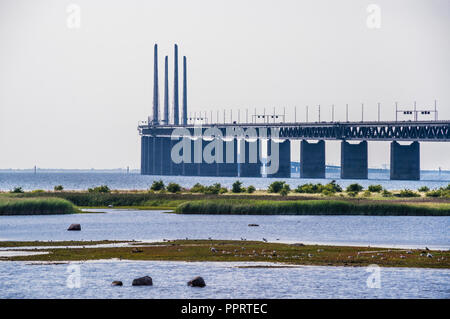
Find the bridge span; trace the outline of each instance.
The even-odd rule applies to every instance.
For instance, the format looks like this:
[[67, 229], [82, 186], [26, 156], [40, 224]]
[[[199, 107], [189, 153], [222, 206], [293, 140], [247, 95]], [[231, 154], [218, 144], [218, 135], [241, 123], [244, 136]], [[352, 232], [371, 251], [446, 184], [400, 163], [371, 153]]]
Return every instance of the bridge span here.
[[[158, 63], [157, 45], [155, 45], [154, 56], [153, 115], [145, 122], [139, 123], [138, 130], [141, 137], [141, 174], [148, 175], [262, 177], [263, 160], [271, 164], [276, 162], [276, 170], [266, 170], [268, 177], [290, 178], [291, 174], [291, 141], [300, 139], [300, 154], [293, 154], [300, 160], [300, 178], [325, 178], [325, 140], [341, 140], [341, 178], [352, 179], [366, 179], [368, 175], [368, 141], [390, 141], [390, 177], [394, 180], [420, 180], [420, 142], [450, 142], [450, 121], [438, 121], [436, 101], [433, 110], [417, 109], [415, 102], [413, 109], [399, 110], [396, 102], [396, 120], [399, 114], [413, 115], [414, 121], [364, 121], [363, 113], [360, 122], [321, 122], [319, 105], [319, 122], [288, 122], [284, 111], [282, 115], [270, 114], [253, 114], [249, 123], [247, 109], [246, 122], [233, 121], [230, 109], [230, 123], [225, 123], [225, 112], [223, 116], [224, 121], [220, 124], [218, 112], [216, 123], [212, 123], [212, 109], [209, 120], [204, 116], [191, 118], [187, 110], [187, 59], [183, 55], [182, 101], [182, 117], [180, 118], [178, 83], [178, 46], [174, 45], [173, 109], [169, 117], [168, 56], [165, 57], [164, 80], [164, 117], [160, 118], [159, 111]], [[434, 113], [434, 121], [419, 121], [418, 115], [426, 117]], [[203, 136], [208, 132], [215, 132], [213, 136]], [[380, 119], [380, 103], [378, 103], [378, 119]], [[249, 132], [265, 132], [255, 136]], [[266, 154], [262, 154], [263, 149], [267, 150]], [[262, 147], [267, 142], [267, 147]]]
[[[278, 170], [267, 177], [291, 178], [290, 162], [291, 158], [291, 140], [300, 140], [300, 178], [325, 178], [325, 140], [341, 140], [341, 179], [368, 179], [368, 141], [391, 141], [390, 163], [391, 171], [390, 175], [392, 180], [420, 180], [420, 142], [450, 142], [450, 121], [429, 121], [379, 122], [270, 123], [220, 123], [196, 125], [191, 124], [181, 125], [159, 125], [140, 123], [138, 129], [141, 136], [141, 173], [151, 175], [219, 176], [242, 177], [262, 177], [262, 158], [269, 156], [274, 146], [278, 146]], [[224, 140], [221, 151], [222, 162], [210, 163], [195, 160], [193, 151], [191, 163], [174, 163], [171, 158], [171, 149], [182, 137], [189, 138], [194, 151], [195, 135], [202, 135], [210, 128], [216, 129]], [[265, 129], [266, 135], [249, 139], [245, 132], [251, 129]], [[211, 141], [206, 138], [201, 138], [201, 153]], [[186, 134], [171, 139], [174, 130], [182, 129]], [[257, 153], [253, 161], [248, 155], [253, 147]], [[267, 143], [267, 154], [262, 154], [262, 143]], [[236, 136], [235, 131], [244, 132], [243, 136]], [[403, 145], [398, 142], [409, 142], [409, 145]], [[359, 143], [349, 143], [349, 141], [359, 141]]]

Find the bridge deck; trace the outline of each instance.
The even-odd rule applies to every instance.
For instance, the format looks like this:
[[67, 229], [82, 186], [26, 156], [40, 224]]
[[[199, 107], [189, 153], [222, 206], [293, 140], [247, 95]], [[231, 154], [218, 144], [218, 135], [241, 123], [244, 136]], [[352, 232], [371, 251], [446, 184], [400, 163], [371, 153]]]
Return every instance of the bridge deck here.
[[[450, 121], [398, 121], [396, 122], [323, 122], [293, 123], [227, 123], [201, 124], [202, 128], [218, 127], [225, 136], [227, 128], [234, 127], [239, 127], [244, 129], [251, 128], [268, 128], [268, 137], [270, 137], [270, 128], [279, 129], [279, 137], [287, 139], [310, 139], [339, 140], [399, 141], [425, 141], [446, 142], [450, 142]], [[173, 129], [180, 128], [187, 128], [192, 134], [195, 127], [199, 127], [199, 125], [156, 125], [140, 124], [138, 128], [140, 135], [162, 136], [171, 136]]]

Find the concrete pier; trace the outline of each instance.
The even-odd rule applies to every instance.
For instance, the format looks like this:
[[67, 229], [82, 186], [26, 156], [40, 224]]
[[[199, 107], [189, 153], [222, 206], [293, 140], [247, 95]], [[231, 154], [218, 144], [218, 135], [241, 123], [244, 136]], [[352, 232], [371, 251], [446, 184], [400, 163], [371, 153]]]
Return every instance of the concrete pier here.
[[172, 142], [170, 137], [164, 137], [162, 138], [161, 138], [159, 143], [160, 147], [159, 151], [161, 155], [161, 175], [173, 175], [172, 172], [172, 165], [171, 154]]
[[414, 142], [409, 145], [400, 145], [397, 141], [391, 142], [390, 167], [390, 180], [420, 180], [420, 146], [419, 142]]
[[262, 164], [260, 160], [260, 140], [247, 140], [241, 139], [238, 140], [239, 146], [239, 177], [261, 177], [261, 170]]
[[341, 141], [341, 179], [368, 179], [368, 145], [367, 141], [363, 141], [358, 144], [351, 144], [346, 141]]
[[[272, 153], [272, 148], [274, 143], [277, 143], [279, 148], [278, 153], [279, 153], [278, 160], [278, 172], [271, 174], [267, 173], [267, 177], [272, 178], [291, 178], [291, 144], [290, 140], [285, 140], [281, 142], [277, 142], [273, 140], [268, 140], [267, 151], [269, 158]], [[277, 161], [277, 157], [270, 160], [273, 161]], [[269, 162], [268, 165], [272, 165]]]
[[163, 147], [163, 137], [156, 137], [154, 138], [153, 139], [153, 150], [152, 152], [153, 156], [153, 160], [151, 164], [153, 164], [153, 171], [152, 175], [162, 175], [163, 159], [162, 149]]
[[148, 137], [146, 136], [142, 136], [141, 139], [141, 165], [140, 172], [141, 170], [141, 175], [147, 175], [147, 166], [146, 166], [148, 161], [147, 154], [148, 153], [147, 149]]
[[223, 163], [217, 163], [217, 176], [230, 177], [237, 177], [239, 172], [238, 171], [238, 155], [237, 140], [233, 138], [233, 139], [228, 141], [226, 140], [223, 141]]
[[141, 174], [144, 175], [152, 175], [153, 173], [153, 154], [154, 154], [153, 150], [154, 138], [152, 137], [147, 136], [143, 136], [141, 140]]
[[300, 165], [300, 178], [325, 178], [325, 141], [321, 140], [317, 143], [310, 143], [305, 140], [301, 140]]
[[191, 155], [190, 158], [190, 163], [189, 163], [182, 162], [183, 168], [182, 176], [199, 176], [200, 172], [199, 173], [200, 165], [197, 163], [195, 163], [195, 159], [194, 154], [195, 156], [195, 151], [194, 146], [195, 140], [191, 139], [190, 142]]
[[[214, 163], [206, 163], [204, 159], [203, 158], [202, 163], [196, 165], [199, 165], [199, 176], [217, 176], [217, 164], [214, 160]], [[212, 142], [213, 141], [209, 140], [202, 139], [202, 153], [205, 148], [205, 146]], [[217, 155], [213, 152], [214, 154], [211, 155], [215, 156]]]

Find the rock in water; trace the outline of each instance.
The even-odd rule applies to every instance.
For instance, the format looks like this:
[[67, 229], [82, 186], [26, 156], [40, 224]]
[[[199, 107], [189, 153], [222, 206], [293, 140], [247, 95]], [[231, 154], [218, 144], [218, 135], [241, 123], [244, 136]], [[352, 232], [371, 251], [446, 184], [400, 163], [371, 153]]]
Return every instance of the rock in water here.
[[133, 280], [132, 285], [133, 286], [151, 286], [153, 285], [152, 280], [152, 278], [148, 276], [143, 276], [145, 277], [138, 278]]
[[122, 281], [113, 281], [112, 284], [112, 286], [123, 286], [123, 285]]
[[249, 227], [259, 227], [259, 225], [257, 224], [248, 224]]
[[79, 224], [71, 224], [67, 230], [70, 231], [81, 231], [81, 225]]
[[204, 279], [201, 277], [199, 276], [194, 278], [188, 282], [188, 286], [195, 287], [205, 287], [206, 285]]

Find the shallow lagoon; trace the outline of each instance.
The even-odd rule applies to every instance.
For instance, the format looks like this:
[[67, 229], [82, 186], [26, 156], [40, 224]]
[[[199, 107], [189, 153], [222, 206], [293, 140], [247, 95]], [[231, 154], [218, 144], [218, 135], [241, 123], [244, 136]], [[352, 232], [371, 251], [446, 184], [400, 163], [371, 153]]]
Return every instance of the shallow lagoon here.
[[[396, 216], [272, 216], [222, 215], [180, 215], [156, 211], [99, 209], [108, 213], [98, 214], [56, 215], [36, 216], [0, 216], [0, 240], [28, 241], [33, 240], [49, 241], [72, 240], [134, 240], [159, 241], [163, 239], [205, 239], [210, 237], [214, 239], [229, 239], [238, 240], [242, 238], [261, 241], [263, 237], [272, 242], [295, 242], [325, 244], [415, 248], [450, 249], [450, 217]], [[67, 227], [73, 223], [81, 223], [82, 232], [68, 232]], [[256, 223], [260, 227], [248, 227], [252, 223]]]

